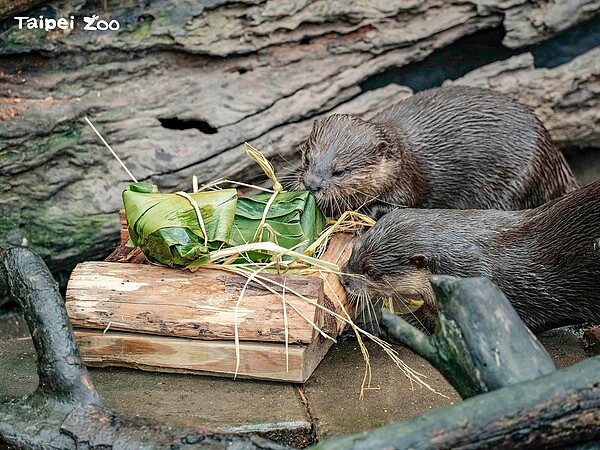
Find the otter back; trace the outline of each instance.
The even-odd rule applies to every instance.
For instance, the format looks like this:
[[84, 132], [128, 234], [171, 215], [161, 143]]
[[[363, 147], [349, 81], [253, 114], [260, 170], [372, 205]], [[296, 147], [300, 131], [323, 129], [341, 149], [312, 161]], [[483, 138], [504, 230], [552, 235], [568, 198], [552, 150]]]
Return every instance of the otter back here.
[[532, 208], [576, 189], [578, 186], [562, 154], [552, 143], [547, 131], [528, 108], [504, 95], [483, 89], [456, 86], [438, 88], [418, 93], [381, 112], [368, 121], [346, 115], [333, 115], [314, 124], [311, 134], [303, 148], [302, 163], [297, 187], [312, 190], [321, 206], [334, 215], [346, 210], [364, 206], [371, 215], [378, 217], [398, 206], [461, 209], [495, 209], [508, 210]]

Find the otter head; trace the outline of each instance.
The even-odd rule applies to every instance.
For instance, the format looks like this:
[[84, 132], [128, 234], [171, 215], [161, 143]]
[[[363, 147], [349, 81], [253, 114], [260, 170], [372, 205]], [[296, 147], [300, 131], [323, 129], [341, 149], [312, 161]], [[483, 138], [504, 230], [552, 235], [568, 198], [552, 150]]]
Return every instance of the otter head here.
[[479, 271], [482, 267], [477, 243], [473, 239], [475, 231], [462, 223], [460, 214], [467, 215], [464, 211], [420, 210], [411, 209], [396, 209], [385, 215], [370, 229], [361, 236], [354, 246], [350, 258], [342, 269], [341, 281], [358, 315], [363, 314], [365, 309], [371, 308], [382, 299], [390, 298], [397, 304], [406, 306], [405, 313], [410, 313], [413, 308], [409, 308], [409, 300], [420, 300], [424, 303], [412, 321], [431, 329], [436, 318], [435, 295], [429, 279], [432, 274], [452, 274], [460, 276], [485, 275]]
[[355, 210], [376, 200], [392, 188], [394, 177], [394, 165], [390, 163], [394, 149], [391, 141], [381, 126], [347, 115], [334, 114], [324, 119], [315, 121], [310, 136], [302, 148], [302, 163], [298, 180], [299, 188], [311, 191], [315, 196], [319, 204], [329, 215], [336, 216], [347, 210]]

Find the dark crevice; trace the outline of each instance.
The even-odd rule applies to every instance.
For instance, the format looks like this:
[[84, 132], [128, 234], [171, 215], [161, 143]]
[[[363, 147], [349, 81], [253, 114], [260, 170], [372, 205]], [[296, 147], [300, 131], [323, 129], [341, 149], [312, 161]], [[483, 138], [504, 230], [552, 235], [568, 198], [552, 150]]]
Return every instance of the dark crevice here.
[[180, 119], [176, 117], [172, 117], [170, 118], [158, 118], [158, 119], [163, 127], [168, 129], [179, 130], [196, 129], [205, 134], [214, 134], [218, 132], [218, 129], [210, 125], [207, 121], [203, 120], [191, 119]]
[[518, 52], [503, 46], [502, 41], [505, 35], [504, 27], [500, 26], [490, 29], [484, 30], [462, 38], [443, 48], [435, 51], [423, 60], [400, 67], [392, 67], [366, 80], [360, 84], [362, 91], [376, 89], [392, 83], [408, 86], [415, 92], [439, 86], [447, 79], [456, 79], [477, 68], [499, 60], [506, 59]]
[[554, 37], [535, 45], [516, 49], [507, 48], [502, 43], [506, 33], [503, 26], [483, 30], [462, 38], [447, 46], [434, 52], [424, 60], [400, 67], [392, 67], [363, 81], [360, 85], [362, 91], [376, 89], [392, 83], [408, 86], [415, 92], [439, 86], [446, 80], [453, 80], [461, 77], [475, 69], [529, 51], [534, 57], [534, 65], [538, 68], [549, 68], [564, 64], [600, 45], [600, 15], [589, 21], [573, 26]]
[[577, 180], [581, 185], [585, 185], [595, 180], [600, 179], [600, 148], [588, 148], [584, 149], [580, 148], [570, 148], [563, 151], [565, 157]]
[[528, 50], [534, 55], [535, 67], [540, 68], [552, 68], [566, 63], [588, 51], [600, 45], [600, 14], [594, 18], [586, 22], [574, 26], [566, 30], [554, 37], [532, 47]]

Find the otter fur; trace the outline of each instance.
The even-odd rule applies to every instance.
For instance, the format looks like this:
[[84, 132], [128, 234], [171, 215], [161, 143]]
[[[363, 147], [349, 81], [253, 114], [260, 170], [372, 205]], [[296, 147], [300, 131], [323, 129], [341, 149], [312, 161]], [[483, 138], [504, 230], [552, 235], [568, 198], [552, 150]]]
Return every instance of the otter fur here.
[[578, 186], [569, 167], [560, 151], [554, 146], [547, 131], [532, 112], [525, 106], [502, 94], [484, 89], [459, 86], [436, 88], [418, 93], [386, 109], [367, 121], [348, 115], [336, 114], [314, 122], [312, 131], [301, 152], [302, 163], [294, 187], [312, 191], [321, 207], [330, 215], [335, 216], [346, 210], [355, 210], [361, 207], [375, 219], [398, 206], [426, 208], [517, 210], [536, 207], [554, 198], [575, 190]]
[[433, 274], [445, 274], [466, 277], [487, 277], [501, 288], [526, 325], [535, 333], [562, 326], [587, 322], [600, 322], [600, 292], [597, 285], [600, 274], [600, 179], [574, 192], [534, 209], [518, 211], [472, 210], [465, 211], [447, 210], [398, 209], [387, 214], [358, 240], [347, 263], [341, 272], [353, 275], [342, 276], [342, 283], [352, 298], [373, 300], [381, 297], [412, 298], [419, 296], [425, 301], [417, 316], [426, 328], [432, 328], [435, 317], [435, 298], [428, 278]]

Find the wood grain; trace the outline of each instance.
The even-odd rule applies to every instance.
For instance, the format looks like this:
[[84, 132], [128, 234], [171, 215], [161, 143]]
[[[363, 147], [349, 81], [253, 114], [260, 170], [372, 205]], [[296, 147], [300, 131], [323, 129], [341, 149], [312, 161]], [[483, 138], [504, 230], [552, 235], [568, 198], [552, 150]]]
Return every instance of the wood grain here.
[[[66, 305], [71, 322], [77, 327], [106, 329], [110, 325], [110, 329], [202, 339], [233, 339], [236, 319], [241, 340], [277, 341], [282, 343], [285, 339], [282, 301], [279, 297], [253, 282], [249, 284], [236, 310], [240, 294], [247, 280], [241, 276], [218, 270], [203, 269], [193, 272], [142, 264], [129, 264], [105, 262], [86, 262], [78, 265], [73, 272], [67, 288]], [[323, 285], [317, 278], [300, 276], [268, 275], [268, 277], [291, 288], [315, 302], [323, 302]], [[308, 343], [313, 339], [313, 327], [288, 305], [289, 342]], [[289, 293], [285, 296], [287, 302], [311, 320], [315, 318], [315, 306]]]
[[[285, 338], [282, 299], [255, 283], [250, 283], [239, 305], [240, 294], [246, 282], [245, 278], [225, 271], [202, 268], [195, 272], [143, 264], [128, 264], [112, 262], [86, 262], [78, 265], [71, 275], [66, 294], [66, 305], [69, 316], [74, 326], [84, 328], [107, 329], [202, 339], [233, 339], [236, 319], [240, 340], [284, 342]], [[327, 333], [336, 336], [344, 326], [331, 315], [286, 290], [288, 329], [290, 343], [311, 343], [317, 333], [303, 316], [314, 322]], [[307, 276], [269, 274], [268, 277], [307, 298], [340, 314], [347, 298], [336, 274], [318, 274]], [[354, 236], [339, 233], [332, 238], [322, 258], [342, 266], [349, 256]], [[270, 287], [281, 294], [281, 289], [274, 285]]]
[[[76, 329], [75, 333], [84, 362], [88, 365], [97, 367], [116, 366], [152, 371], [226, 376], [234, 376], [236, 364], [235, 343], [231, 341], [206, 341], [172, 337], [142, 335], [133, 333], [113, 332], [104, 333], [97, 331]], [[240, 342], [240, 364], [239, 377], [302, 383], [307, 380], [332, 344], [334, 342], [320, 337], [308, 345], [289, 345], [289, 370], [286, 370], [285, 346], [281, 344], [248, 342]]]

